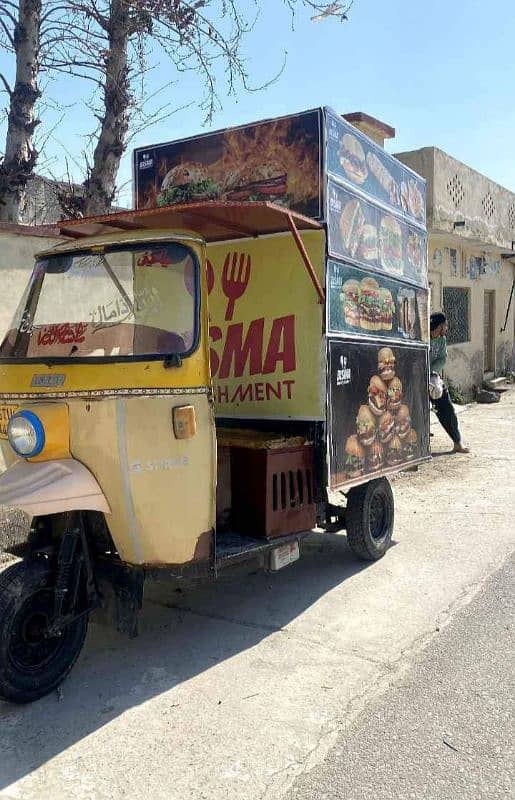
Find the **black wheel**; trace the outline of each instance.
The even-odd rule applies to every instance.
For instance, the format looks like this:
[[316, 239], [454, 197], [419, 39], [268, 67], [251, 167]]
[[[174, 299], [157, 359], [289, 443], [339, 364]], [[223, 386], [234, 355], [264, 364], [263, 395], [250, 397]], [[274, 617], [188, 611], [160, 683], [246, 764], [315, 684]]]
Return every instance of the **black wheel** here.
[[26, 703], [38, 699], [52, 691], [62, 682], [73, 666], [83, 646], [89, 619], [85, 616], [65, 628], [60, 635], [47, 635], [48, 626], [52, 619], [54, 598], [51, 569], [45, 561], [21, 561], [0, 573], [0, 698], [17, 703]]
[[346, 517], [347, 537], [348, 543], [353, 553], [359, 558], [363, 560], [375, 561], [382, 557], [390, 545], [394, 524], [394, 500], [392, 491], [389, 481], [385, 478], [378, 478], [350, 490], [347, 499]]

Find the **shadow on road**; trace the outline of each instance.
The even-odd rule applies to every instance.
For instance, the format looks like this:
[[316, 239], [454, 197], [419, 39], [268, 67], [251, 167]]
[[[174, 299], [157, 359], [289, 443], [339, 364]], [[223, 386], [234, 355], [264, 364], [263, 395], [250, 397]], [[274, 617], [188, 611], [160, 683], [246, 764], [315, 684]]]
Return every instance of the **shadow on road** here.
[[84, 653], [60, 692], [27, 706], [14, 706], [0, 702], [0, 790], [21, 778], [133, 707], [138, 706], [243, 651], [283, 628], [330, 590], [370, 565], [356, 562], [348, 549], [345, 537], [333, 534], [312, 535], [302, 543], [302, 560], [278, 573], [268, 574], [262, 572], [222, 578], [216, 583], [194, 588], [178, 589], [167, 584], [151, 586], [141, 620], [141, 635], [133, 640], [128, 640], [110, 629], [91, 624]]

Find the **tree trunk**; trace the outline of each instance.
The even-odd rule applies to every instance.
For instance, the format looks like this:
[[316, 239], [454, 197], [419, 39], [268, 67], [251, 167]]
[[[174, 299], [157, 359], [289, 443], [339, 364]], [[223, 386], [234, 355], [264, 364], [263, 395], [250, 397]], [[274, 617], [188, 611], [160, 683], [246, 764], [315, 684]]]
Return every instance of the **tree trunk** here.
[[114, 200], [117, 176], [121, 158], [126, 148], [126, 142], [129, 124], [129, 110], [131, 103], [128, 57], [128, 46], [131, 33], [129, 9], [125, 0], [113, 0], [111, 4], [109, 36], [109, 51], [106, 58], [104, 97], [104, 113], [101, 122], [99, 137], [94, 152], [93, 163], [88, 177], [84, 184], [84, 196], [83, 209], [86, 216], [108, 213]]
[[33, 134], [39, 122], [35, 114], [35, 106], [40, 94], [38, 87], [41, 14], [42, 5], [41, 0], [20, 0], [18, 21], [14, 30], [14, 43], [16, 55], [16, 76], [15, 85], [10, 95], [8, 120], [4, 158], [0, 168], [0, 221], [20, 223], [25, 203], [26, 185], [33, 173], [38, 154], [33, 145]]

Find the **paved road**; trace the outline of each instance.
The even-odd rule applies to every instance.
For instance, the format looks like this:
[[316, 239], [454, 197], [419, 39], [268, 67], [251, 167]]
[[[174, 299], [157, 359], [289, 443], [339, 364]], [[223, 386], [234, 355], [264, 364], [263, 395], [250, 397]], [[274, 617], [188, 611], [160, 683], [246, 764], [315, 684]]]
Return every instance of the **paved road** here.
[[[475, 407], [460, 416], [462, 427], [475, 452], [469, 457], [441, 455], [418, 472], [396, 480], [396, 542], [383, 560], [367, 567], [354, 562], [341, 536], [314, 537], [305, 544], [302, 561], [275, 575], [258, 574], [180, 593], [160, 587], [145, 610], [142, 636], [132, 642], [92, 625], [84, 653], [62, 691], [30, 706], [19, 708], [0, 703], [0, 797], [27, 800], [110, 800], [151, 798], [155, 800], [277, 800], [290, 790], [296, 778], [319, 766], [365, 703], [382, 697], [411, 667], [422, 647], [432, 642], [438, 629], [477, 594], [484, 582], [515, 549], [515, 494], [512, 487], [515, 470], [515, 396], [514, 392], [497, 406]], [[448, 445], [437, 427], [433, 441], [436, 451], [444, 452]]]
[[488, 582], [474, 601], [452, 619], [434, 639], [399, 685], [371, 704], [339, 738], [322, 768], [316, 768], [299, 780], [287, 800], [440, 800], [504, 800], [515, 797], [515, 560], [511, 560]]

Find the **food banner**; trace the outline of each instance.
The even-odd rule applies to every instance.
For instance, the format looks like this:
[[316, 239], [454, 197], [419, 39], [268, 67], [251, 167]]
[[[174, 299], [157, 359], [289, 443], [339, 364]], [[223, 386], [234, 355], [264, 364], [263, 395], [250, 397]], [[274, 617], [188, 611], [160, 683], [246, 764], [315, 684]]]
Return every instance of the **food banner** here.
[[420, 346], [386, 346], [378, 344], [329, 340], [329, 386], [328, 411], [330, 487], [335, 488], [363, 482], [363, 475], [370, 478], [389, 473], [429, 458], [429, 404], [427, 380], [427, 348]]
[[427, 234], [420, 229], [381, 209], [330, 180], [328, 184], [328, 248], [330, 255], [360, 264], [367, 270], [373, 270], [423, 286], [427, 286]]
[[305, 215], [316, 218], [322, 218], [321, 123], [320, 109], [295, 115], [261, 122], [146, 148], [134, 150], [135, 208], [145, 208], [208, 200], [239, 201], [272, 201]]
[[[209, 315], [210, 360], [214, 389], [216, 416], [283, 419], [325, 419], [325, 375], [323, 327], [324, 306], [319, 303], [319, 298], [292, 237], [285, 235], [255, 240], [209, 245], [207, 252], [207, 272]], [[325, 237], [321, 230], [302, 234], [303, 241], [322, 285], [324, 280]]]
[[428, 294], [427, 290], [403, 284], [385, 277], [364, 272], [350, 264], [328, 260], [327, 269], [328, 319], [328, 333], [332, 333], [396, 339], [428, 342]]
[[326, 147], [327, 171], [341, 181], [386, 205], [422, 226], [426, 226], [426, 181], [410, 170], [352, 125], [328, 109], [325, 113], [326, 127]]

